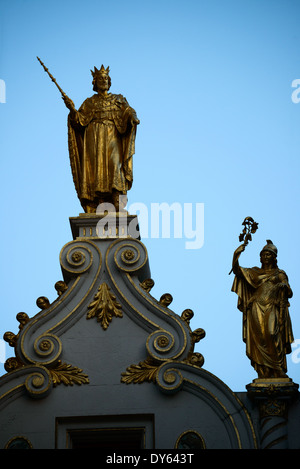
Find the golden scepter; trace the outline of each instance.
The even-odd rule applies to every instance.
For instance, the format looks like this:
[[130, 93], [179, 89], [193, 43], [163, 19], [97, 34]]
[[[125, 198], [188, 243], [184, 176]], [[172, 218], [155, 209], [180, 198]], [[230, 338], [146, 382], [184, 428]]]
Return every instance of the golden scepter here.
[[[252, 217], [246, 217], [243, 222], [242, 224], [244, 227], [242, 232], [239, 236], [239, 242], [244, 241], [243, 245], [246, 246], [248, 245], [248, 242], [252, 240], [252, 234], [256, 232], [258, 228], [258, 223], [254, 221]], [[229, 276], [231, 274], [233, 269], [229, 272]]]
[[72, 110], [76, 111], [75, 106], [72, 100], [69, 98], [58, 84], [56, 80], [38, 56], [36, 57], [46, 72], [57, 87], [59, 90], [65, 103], [70, 110]]

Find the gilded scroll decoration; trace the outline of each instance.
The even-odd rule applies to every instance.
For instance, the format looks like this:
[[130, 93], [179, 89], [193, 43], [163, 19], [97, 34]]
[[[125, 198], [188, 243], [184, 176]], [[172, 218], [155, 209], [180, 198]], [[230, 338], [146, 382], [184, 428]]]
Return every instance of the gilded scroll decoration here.
[[[32, 397], [39, 397], [43, 396], [50, 386], [55, 387], [60, 384], [71, 385], [76, 384], [80, 385], [89, 383], [88, 376], [82, 372], [83, 370], [73, 365], [61, 362], [61, 360], [51, 360], [51, 367], [48, 362], [35, 363], [32, 365], [40, 371], [31, 374], [27, 377], [24, 383], [26, 389]], [[61, 344], [59, 338], [51, 334], [44, 334], [37, 338], [34, 344], [34, 350], [38, 356], [49, 359], [53, 352], [57, 358], [61, 353]], [[3, 335], [4, 340], [8, 342], [10, 346], [16, 348], [20, 333], [24, 327], [30, 320], [26, 313], [20, 311], [16, 317], [20, 323], [18, 335], [8, 331]], [[25, 370], [28, 366], [17, 353], [16, 356], [8, 358], [4, 363], [4, 367], [7, 373], [13, 372], [21, 369]], [[47, 369], [45, 365], [50, 366]]]
[[100, 322], [103, 329], [106, 330], [112, 320], [113, 316], [118, 317], [123, 317], [123, 314], [121, 310], [121, 305], [116, 301], [116, 297], [110, 290], [110, 289], [104, 281], [100, 286], [95, 296], [93, 301], [88, 306], [89, 310], [87, 314], [87, 320], [97, 316], [97, 322]]
[[[172, 366], [173, 360], [167, 360], [163, 363], [159, 363], [151, 357], [149, 357], [143, 361], [139, 362], [137, 365], [135, 364], [130, 365], [121, 375], [121, 382], [127, 384], [140, 384], [144, 382], [157, 382], [157, 376], [160, 368], [164, 365], [168, 363]], [[204, 363], [204, 357], [199, 353], [193, 353], [187, 359], [180, 362], [175, 363], [179, 363], [196, 366], [200, 369]], [[174, 374], [168, 370], [164, 375], [164, 380], [170, 384], [173, 384]]]
[[52, 381], [50, 372], [46, 368], [41, 366], [42, 367], [36, 367], [34, 371], [27, 375], [24, 383], [26, 391], [31, 397], [35, 399], [39, 399], [45, 397], [50, 391], [52, 387]]
[[[176, 367], [181, 364], [194, 366], [201, 368], [204, 363], [204, 358], [202, 354], [194, 351], [195, 344], [205, 337], [205, 332], [201, 327], [194, 331], [190, 330], [191, 342], [191, 346], [188, 354], [185, 359], [178, 361], [167, 356], [163, 361], [154, 355], [153, 351], [148, 343], [152, 340], [154, 349], [162, 354], [171, 350], [175, 339], [166, 331], [159, 330], [154, 332], [148, 337], [146, 345], [149, 355], [145, 360], [138, 363], [130, 365], [121, 375], [121, 382], [127, 384], [149, 382], [159, 383], [160, 380], [158, 376], [159, 372], [167, 365], [167, 369], [163, 372], [163, 381], [169, 385], [173, 385], [174, 379], [174, 389], [179, 389], [177, 376], [181, 376], [178, 370], [172, 368], [172, 364], [176, 362]], [[180, 317], [188, 326], [190, 320], [194, 315], [193, 311], [189, 309], [184, 311]], [[182, 382], [182, 376], [178, 381]], [[164, 385], [160, 384], [161, 388]]]
[[82, 373], [82, 369], [59, 361], [54, 368], [48, 368], [39, 365], [27, 366], [21, 363], [20, 369], [23, 373], [25, 378], [24, 386], [29, 396], [35, 399], [40, 399], [48, 395], [52, 388], [62, 383], [67, 386], [75, 384], [80, 385], [89, 383], [88, 375]]
[[[58, 363], [53, 367], [47, 369], [42, 366], [41, 369], [46, 370], [49, 374], [51, 378], [53, 386], [54, 387], [60, 384], [69, 385], [77, 384], [79, 385], [84, 384], [88, 384], [89, 380], [88, 375], [84, 374], [82, 369], [72, 365], [58, 361]], [[19, 359], [15, 357], [12, 357], [7, 359], [4, 365], [5, 369], [8, 373], [14, 371], [24, 368], [26, 365]], [[25, 386], [28, 391], [34, 388], [39, 388], [44, 381], [43, 375], [38, 374], [35, 376], [30, 375], [25, 382]]]

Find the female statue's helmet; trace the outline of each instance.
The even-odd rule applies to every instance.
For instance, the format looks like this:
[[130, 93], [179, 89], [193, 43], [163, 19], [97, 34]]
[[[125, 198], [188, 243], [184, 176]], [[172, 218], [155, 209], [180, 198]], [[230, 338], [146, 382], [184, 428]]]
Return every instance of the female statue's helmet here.
[[268, 251], [272, 252], [275, 256], [276, 258], [277, 256], [277, 247], [273, 244], [271, 240], [267, 240], [267, 243], [263, 248], [261, 252], [262, 254], [262, 252], [267, 250]]

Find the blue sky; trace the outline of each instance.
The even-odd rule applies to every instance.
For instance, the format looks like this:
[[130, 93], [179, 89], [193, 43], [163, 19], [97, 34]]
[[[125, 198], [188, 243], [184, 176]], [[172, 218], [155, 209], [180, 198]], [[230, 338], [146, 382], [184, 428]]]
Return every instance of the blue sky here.
[[[82, 212], [72, 181], [67, 145], [67, 111], [56, 88], [44, 72], [36, 58], [40, 57], [78, 108], [85, 98], [93, 94], [90, 69], [104, 65], [110, 67], [112, 82], [111, 92], [124, 94], [142, 122], [137, 131], [133, 189], [129, 193], [129, 205], [138, 202], [150, 207], [152, 203], [204, 204], [204, 246], [197, 250], [185, 249], [185, 239], [143, 239], [149, 254], [151, 272], [156, 284], [152, 292], [157, 299], [166, 291], [174, 297], [171, 307], [178, 314], [188, 307], [196, 313], [190, 326], [205, 328], [206, 336], [196, 347], [205, 357], [204, 368], [217, 376], [235, 391], [243, 391], [256, 375], [245, 355], [245, 346], [241, 338], [241, 313], [236, 309], [237, 297], [231, 290], [233, 276], [229, 276], [233, 251], [239, 244], [238, 237], [243, 219], [251, 215], [259, 224], [259, 229], [241, 257], [241, 265], [249, 267], [259, 264], [259, 252], [269, 238], [278, 246], [278, 265], [287, 272], [294, 293], [290, 309], [295, 339], [300, 341], [300, 305], [298, 232], [299, 228], [299, 193], [300, 103], [292, 102], [293, 80], [300, 79], [299, 24], [300, 2], [289, 0], [199, 1], [185, 0], [153, 0], [149, 2], [112, 0], [108, 2], [92, 0], [80, 1], [0, 0], [0, 78], [6, 84], [6, 103], [0, 103], [1, 232], [2, 237], [0, 338], [8, 330], [18, 333], [16, 314], [23, 310], [31, 317], [37, 313], [36, 298], [43, 295], [55, 300], [54, 282], [62, 278], [59, 262], [59, 253], [64, 244], [72, 239], [68, 218]], [[288, 357], [288, 375], [300, 383], [300, 344], [299, 351]], [[11, 357], [14, 351], [7, 346], [6, 355]]]

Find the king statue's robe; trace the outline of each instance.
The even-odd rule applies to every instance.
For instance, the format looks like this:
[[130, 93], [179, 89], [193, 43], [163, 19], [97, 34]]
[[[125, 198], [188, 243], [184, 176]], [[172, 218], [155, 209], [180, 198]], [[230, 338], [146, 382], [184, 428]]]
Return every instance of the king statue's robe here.
[[137, 120], [136, 113], [123, 96], [109, 93], [105, 95], [96, 94], [86, 99], [75, 114], [70, 113], [68, 119], [68, 137], [70, 161], [74, 183], [78, 196], [85, 211], [89, 211], [87, 207], [93, 207], [94, 211], [99, 203], [108, 201], [112, 202], [112, 195], [114, 191], [120, 194], [126, 194], [131, 187], [133, 179], [132, 168], [132, 157], [135, 151], [136, 125], [132, 119]]

